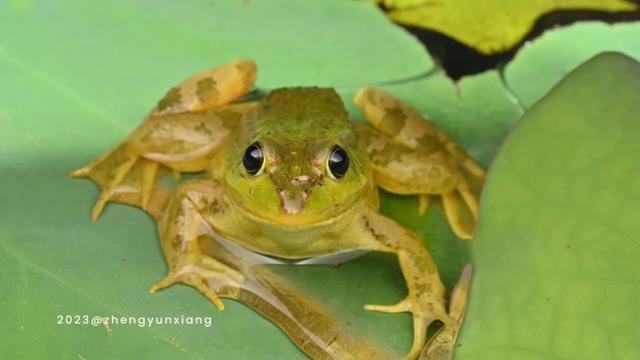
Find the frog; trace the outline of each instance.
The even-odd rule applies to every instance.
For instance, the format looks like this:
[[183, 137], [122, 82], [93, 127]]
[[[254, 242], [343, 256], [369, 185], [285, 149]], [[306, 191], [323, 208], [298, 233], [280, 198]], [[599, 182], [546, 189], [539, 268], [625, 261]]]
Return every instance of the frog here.
[[[446, 311], [446, 291], [434, 262], [420, 237], [380, 211], [380, 189], [395, 194], [419, 197], [419, 212], [426, 213], [431, 197], [441, 197], [445, 216], [454, 234], [463, 239], [471, 239], [477, 217], [479, 194], [474, 185], [483, 181], [485, 172], [461, 147], [429, 120], [387, 92], [374, 87], [363, 87], [354, 95], [354, 101], [369, 123], [353, 121], [342, 99], [333, 88], [301, 86], [277, 88], [258, 100], [246, 96], [254, 90], [258, 66], [250, 59], [239, 59], [190, 76], [169, 90], [138, 126], [123, 142], [88, 164], [70, 173], [71, 177], [92, 179], [100, 186], [100, 192], [90, 216], [95, 222], [109, 201], [129, 203], [154, 215], [169, 274], [148, 289], [152, 293], [178, 283], [194, 287], [222, 311], [226, 307], [220, 298], [236, 298], [248, 274], [204, 252], [199, 239], [210, 231], [247, 251], [276, 259], [292, 260], [307, 259], [349, 251], [374, 251], [396, 255], [408, 291], [406, 297], [392, 305], [363, 305], [366, 310], [390, 313], [411, 312], [413, 321], [413, 342], [406, 358], [415, 359], [425, 347], [428, 327], [437, 320], [454, 332], [461, 324]], [[199, 173], [203, 176], [180, 181], [174, 191], [159, 193], [162, 172], [171, 173], [178, 181], [184, 173]]]

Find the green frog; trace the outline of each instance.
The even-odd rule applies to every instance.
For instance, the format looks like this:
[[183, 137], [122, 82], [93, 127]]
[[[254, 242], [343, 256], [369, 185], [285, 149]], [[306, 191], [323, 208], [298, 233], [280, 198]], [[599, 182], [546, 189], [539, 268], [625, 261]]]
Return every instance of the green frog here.
[[[101, 191], [92, 213], [95, 221], [108, 201], [122, 201], [138, 206], [155, 215], [169, 274], [150, 288], [151, 293], [179, 282], [194, 287], [222, 310], [224, 306], [221, 297], [235, 298], [247, 275], [203, 251], [199, 239], [210, 231], [248, 251], [279, 259], [307, 259], [355, 250], [388, 252], [397, 256], [408, 290], [406, 298], [393, 305], [365, 305], [365, 309], [392, 313], [411, 312], [413, 316], [414, 341], [407, 358], [416, 358], [425, 346], [428, 326], [435, 320], [454, 330], [460, 325], [446, 311], [445, 290], [436, 267], [420, 237], [379, 212], [379, 188], [395, 194], [420, 196], [420, 212], [427, 211], [430, 196], [441, 196], [446, 217], [454, 233], [465, 240], [471, 238], [478, 205], [478, 195], [472, 184], [482, 180], [485, 172], [450, 138], [422, 116], [387, 93], [374, 88], [362, 88], [355, 96], [354, 101], [371, 125], [351, 121], [340, 96], [331, 88], [297, 87], [275, 89], [259, 101], [241, 101], [253, 87], [258, 69], [252, 60], [239, 60], [193, 75], [167, 92], [142, 123], [124, 142], [86, 166], [71, 173], [72, 177], [89, 177], [100, 185]], [[201, 172], [203, 177], [184, 181], [162, 201], [156, 195], [161, 171], [171, 171], [178, 179], [181, 173]]]

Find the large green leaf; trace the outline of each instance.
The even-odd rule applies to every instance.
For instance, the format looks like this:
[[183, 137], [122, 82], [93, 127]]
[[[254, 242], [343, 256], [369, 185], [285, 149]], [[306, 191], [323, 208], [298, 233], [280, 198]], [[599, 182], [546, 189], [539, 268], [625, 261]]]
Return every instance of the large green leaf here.
[[503, 146], [493, 165], [484, 190], [476, 241], [473, 252], [475, 273], [471, 293], [471, 300], [457, 353], [458, 359], [487, 359], [506, 358], [529, 359], [640, 359], [640, 324], [639, 319], [640, 275], [636, 269], [640, 253], [640, 181], [640, 141], [640, 63], [619, 53], [605, 53], [594, 58], [572, 72], [544, 98], [529, 110]]
[[391, 19], [402, 24], [415, 26], [437, 31], [461, 42], [485, 54], [498, 53], [508, 50], [520, 42], [531, 29], [538, 18], [547, 13], [560, 10], [583, 10], [617, 12], [638, 10], [637, 5], [630, 1], [620, 0], [540, 0], [518, 1], [490, 0], [481, 1], [469, 0], [440, 0], [436, 1], [414, 0], [375, 0], [375, 2], [384, 4]]
[[[178, 285], [152, 296], [146, 289], [166, 273], [153, 222], [139, 210], [120, 205], [110, 205], [97, 223], [90, 223], [89, 212], [98, 192], [92, 182], [66, 179], [65, 173], [84, 164], [121, 140], [139, 121], [166, 89], [193, 72], [239, 57], [256, 58], [260, 69], [258, 87], [266, 89], [287, 85], [337, 86], [358, 118], [349, 99], [358, 86], [390, 81], [397, 83], [386, 88], [430, 117], [486, 164], [502, 136], [519, 111], [505, 93], [496, 72], [464, 80], [457, 89], [441, 72], [431, 72], [433, 64], [419, 43], [391, 24], [370, 4], [341, 1], [274, 1], [194, 2], [178, 7], [171, 1], [114, 1], [90, 3], [78, 0], [59, 1], [55, 4], [17, 0], [0, 4], [0, 186], [0, 250], [3, 260], [0, 269], [0, 311], [3, 315], [0, 334], [3, 356], [13, 358], [77, 357], [88, 358], [206, 358], [220, 354], [232, 359], [264, 357], [305, 358], [280, 331], [249, 309], [230, 300], [222, 314], [193, 289]], [[411, 338], [410, 316], [364, 312], [363, 303], [391, 303], [403, 297], [406, 290], [394, 257], [373, 253], [339, 267], [288, 267], [280, 270], [359, 330], [398, 354], [409, 349]], [[436, 206], [426, 217], [417, 215], [416, 199], [384, 195], [383, 211], [419, 233], [428, 245], [447, 285], [452, 286], [468, 258], [468, 244], [454, 237]], [[57, 325], [56, 314], [78, 314], [128, 316], [185, 315], [214, 317], [213, 327], [165, 326], [142, 328], [131, 326], [102, 327]], [[420, 76], [409, 83], [401, 80]]]
[[609, 25], [596, 22], [575, 24], [571, 26], [550, 31], [526, 46], [516, 56], [506, 67], [504, 74], [505, 80], [514, 93], [522, 102], [524, 106], [530, 106], [545, 94], [570, 71], [588, 59], [601, 52], [608, 51], [618, 51], [640, 60], [640, 22], [624, 24]]

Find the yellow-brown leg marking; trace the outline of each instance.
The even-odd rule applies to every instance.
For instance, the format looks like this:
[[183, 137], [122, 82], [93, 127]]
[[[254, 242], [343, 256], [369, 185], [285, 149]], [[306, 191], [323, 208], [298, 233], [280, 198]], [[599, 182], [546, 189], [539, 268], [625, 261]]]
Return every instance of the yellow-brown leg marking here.
[[252, 87], [256, 77], [257, 67], [253, 61], [243, 59], [219, 66], [196, 74], [186, 79], [177, 86], [169, 90], [165, 97], [161, 99], [152, 112], [153, 115], [159, 115], [202, 110], [225, 105], [247, 93]]

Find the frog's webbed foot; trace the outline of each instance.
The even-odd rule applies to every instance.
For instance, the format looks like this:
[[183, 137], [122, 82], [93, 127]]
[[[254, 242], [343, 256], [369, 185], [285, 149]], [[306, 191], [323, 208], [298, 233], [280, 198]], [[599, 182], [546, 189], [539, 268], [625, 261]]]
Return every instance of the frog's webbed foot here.
[[438, 299], [433, 300], [425, 299], [411, 299], [411, 294], [395, 305], [388, 306], [372, 305], [365, 305], [365, 309], [389, 313], [410, 312], [414, 314], [413, 320], [414, 324], [414, 334], [419, 334], [422, 338], [426, 337], [426, 332], [431, 323], [435, 321], [441, 321], [442, 325], [424, 346], [418, 339], [414, 337], [414, 343], [410, 352], [405, 358], [410, 359], [416, 358], [420, 353], [420, 359], [439, 360], [451, 360], [466, 308], [471, 275], [471, 265], [469, 264], [464, 269], [457, 284], [452, 292], [447, 314]]
[[433, 322], [438, 321], [442, 322], [444, 327], [450, 328], [457, 332], [458, 326], [456, 322], [448, 315], [441, 300], [436, 297], [429, 296], [429, 293], [417, 293], [415, 294], [410, 294], [405, 298], [396, 304], [392, 305], [365, 305], [364, 308], [368, 310], [389, 313], [411, 312], [413, 315], [413, 326], [414, 338], [411, 350], [406, 357], [408, 359], [415, 359], [424, 348], [427, 335], [427, 329]]
[[390, 313], [411, 312], [413, 317], [413, 326], [414, 334], [412, 347], [406, 359], [415, 359], [423, 349], [427, 341], [427, 330], [431, 324], [437, 321], [443, 323], [443, 327], [450, 328], [457, 334], [458, 325], [455, 319], [447, 313], [445, 303], [445, 288], [439, 276], [437, 268], [423, 244], [421, 239], [414, 233], [373, 210], [364, 214], [360, 222], [353, 227], [353, 232], [346, 237], [345, 244], [353, 240], [358, 248], [394, 253], [397, 257], [409, 292], [406, 297], [394, 305], [364, 305], [365, 309], [375, 311]]
[[97, 219], [103, 210], [108, 201], [112, 200], [115, 196], [121, 193], [139, 193], [139, 204], [143, 209], [147, 209], [159, 167], [158, 163], [140, 157], [129, 150], [127, 144], [122, 144], [112, 151], [94, 161], [86, 166], [72, 172], [69, 175], [76, 178], [87, 177], [96, 182], [100, 187], [101, 191], [91, 213], [91, 217], [94, 222]]
[[[177, 283], [181, 283], [195, 288], [214, 304], [220, 310], [225, 310], [224, 305], [215, 289], [220, 289], [224, 287], [231, 288], [239, 288], [241, 283], [245, 280], [244, 276], [236, 270], [214, 259], [209, 256], [198, 253], [193, 253], [182, 259], [173, 266], [166, 277], [153, 285], [149, 290], [152, 293]], [[226, 293], [230, 292], [227, 288]]]
[[408, 195], [418, 195], [420, 202], [419, 210], [422, 215], [428, 210], [429, 196], [438, 195], [442, 196], [446, 217], [454, 233], [461, 238], [471, 240], [477, 217], [478, 203], [477, 194], [484, 180], [485, 172], [470, 156], [442, 131], [429, 121], [409, 107], [383, 91], [371, 88], [363, 88], [356, 94], [354, 101], [375, 129], [358, 129], [367, 139], [367, 147], [373, 163], [376, 180], [382, 188], [393, 193]]
[[459, 332], [466, 310], [472, 270], [471, 264], [468, 264], [464, 269], [457, 284], [454, 286], [449, 303], [449, 316], [457, 322], [458, 327], [445, 326], [441, 327], [429, 340], [421, 354], [420, 359], [439, 360], [449, 360], [453, 358], [453, 354]]
[[181, 283], [194, 287], [218, 307], [221, 311], [225, 308], [220, 298], [221, 292], [226, 296], [231, 296], [238, 291], [240, 284], [244, 282], [245, 278], [241, 272], [223, 262], [203, 253], [201, 245], [211, 231], [212, 222], [204, 218], [211, 219], [216, 216], [223, 216], [224, 212], [223, 207], [213, 212], [212, 204], [221, 204], [223, 200], [223, 190], [219, 183], [207, 180], [188, 180], [181, 184], [172, 197], [161, 219], [158, 224], [163, 250], [169, 266], [169, 274], [162, 280], [153, 285], [150, 289], [151, 293], [176, 283]]

